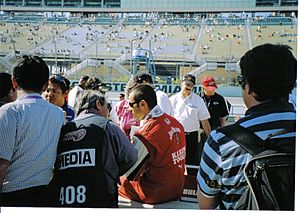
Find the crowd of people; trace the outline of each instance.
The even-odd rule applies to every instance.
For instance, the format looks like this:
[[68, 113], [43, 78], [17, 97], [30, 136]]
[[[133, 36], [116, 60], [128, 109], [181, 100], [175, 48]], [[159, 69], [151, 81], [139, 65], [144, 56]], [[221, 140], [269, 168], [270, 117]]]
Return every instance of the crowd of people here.
[[[218, 131], [224, 127], [229, 113], [230, 105], [226, 99], [216, 92], [217, 86], [213, 76], [207, 76], [202, 79], [203, 94], [199, 95], [193, 92], [193, 87], [197, 84], [195, 75], [185, 74], [181, 80], [181, 91], [169, 97], [154, 87], [152, 76], [146, 73], [139, 73], [131, 78], [127, 84], [125, 94], [118, 95], [120, 100], [113, 108], [105, 95], [106, 91], [100, 79], [82, 75], [78, 85], [71, 89], [69, 80], [61, 75], [50, 75], [48, 66], [43, 59], [37, 56], [25, 56], [13, 67], [12, 74], [0, 73], [0, 166], [0, 206], [107, 207], [111, 208], [118, 207], [118, 196], [144, 203], [155, 204], [179, 199], [182, 195], [186, 175], [194, 175], [198, 184], [198, 201], [200, 209], [235, 209], [240, 196], [246, 187], [242, 172], [246, 164], [253, 156], [246, 152], [235, 141]], [[287, 46], [280, 45], [264, 44], [251, 49], [240, 59], [241, 74], [238, 79], [242, 89], [243, 99], [247, 109], [245, 116], [236, 122], [263, 139], [269, 138], [276, 144], [276, 139], [284, 137], [287, 143], [295, 144], [295, 131], [290, 128], [288, 133], [272, 138], [272, 134], [279, 130], [296, 125], [296, 109], [289, 102], [289, 95], [295, 86], [297, 61]], [[109, 116], [113, 109], [116, 113], [119, 122], [113, 122]], [[141, 160], [139, 144], [143, 146], [147, 153]], [[132, 168], [136, 168], [134, 176], [126, 174]], [[189, 170], [185, 165], [195, 165], [198, 169]]]

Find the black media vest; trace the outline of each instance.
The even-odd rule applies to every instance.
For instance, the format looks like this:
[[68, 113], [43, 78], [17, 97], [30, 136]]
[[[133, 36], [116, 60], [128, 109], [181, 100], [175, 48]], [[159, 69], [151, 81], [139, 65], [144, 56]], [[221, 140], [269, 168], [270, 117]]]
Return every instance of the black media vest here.
[[116, 189], [108, 189], [107, 179], [108, 175], [103, 167], [103, 159], [102, 154], [112, 149], [106, 148], [106, 147], [111, 146], [109, 141], [106, 136], [104, 131], [101, 127], [91, 124], [87, 126], [81, 125], [78, 128], [74, 122], [69, 122], [62, 129], [57, 152], [57, 158], [55, 164], [55, 169], [53, 178], [50, 183], [49, 187], [51, 200], [51, 206], [64, 207], [99, 207], [109, 208], [118, 206], [117, 184], [117, 180], [115, 180]]

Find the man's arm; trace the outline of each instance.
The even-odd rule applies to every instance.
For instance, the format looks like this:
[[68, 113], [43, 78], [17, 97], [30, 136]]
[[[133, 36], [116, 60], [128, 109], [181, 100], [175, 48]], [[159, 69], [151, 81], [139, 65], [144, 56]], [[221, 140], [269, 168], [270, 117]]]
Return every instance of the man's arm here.
[[202, 209], [216, 209], [216, 208], [218, 204], [218, 200], [216, 196], [208, 197], [203, 195], [203, 194], [199, 188], [199, 187], [198, 185], [197, 195], [199, 208]]
[[220, 126], [221, 128], [225, 126], [226, 124], [226, 117], [221, 117], [220, 120]]
[[0, 193], [4, 182], [4, 180], [7, 174], [9, 163], [9, 161], [4, 159], [0, 158]]
[[211, 127], [208, 120], [207, 119], [205, 120], [201, 120], [202, 127], [207, 137], [209, 137], [209, 135], [211, 131]]

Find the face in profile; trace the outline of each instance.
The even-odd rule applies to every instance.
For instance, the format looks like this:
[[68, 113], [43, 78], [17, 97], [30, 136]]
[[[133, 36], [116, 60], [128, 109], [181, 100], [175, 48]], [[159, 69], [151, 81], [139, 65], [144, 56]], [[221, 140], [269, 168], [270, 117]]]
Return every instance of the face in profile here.
[[138, 121], [143, 120], [145, 115], [144, 114], [142, 110], [140, 105], [141, 101], [142, 101], [144, 100], [138, 101], [137, 101], [133, 98], [133, 94], [131, 93], [129, 96], [129, 100], [128, 98], [129, 104], [129, 109], [132, 113], [133, 117]]

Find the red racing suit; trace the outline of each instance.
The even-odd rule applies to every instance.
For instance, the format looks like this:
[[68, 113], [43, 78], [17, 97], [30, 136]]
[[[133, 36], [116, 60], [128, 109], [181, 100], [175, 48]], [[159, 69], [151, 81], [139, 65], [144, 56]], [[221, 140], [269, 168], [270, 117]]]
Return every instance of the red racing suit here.
[[174, 118], [165, 113], [157, 117], [152, 117], [148, 118], [140, 130], [135, 134], [143, 143], [147, 149], [150, 155], [150, 157], [143, 169], [135, 179], [130, 181], [123, 176], [121, 179], [121, 186], [119, 189], [119, 195], [137, 201], [145, 203], [160, 203], [180, 198], [184, 187], [184, 179], [186, 148], [186, 141], [183, 126]]

